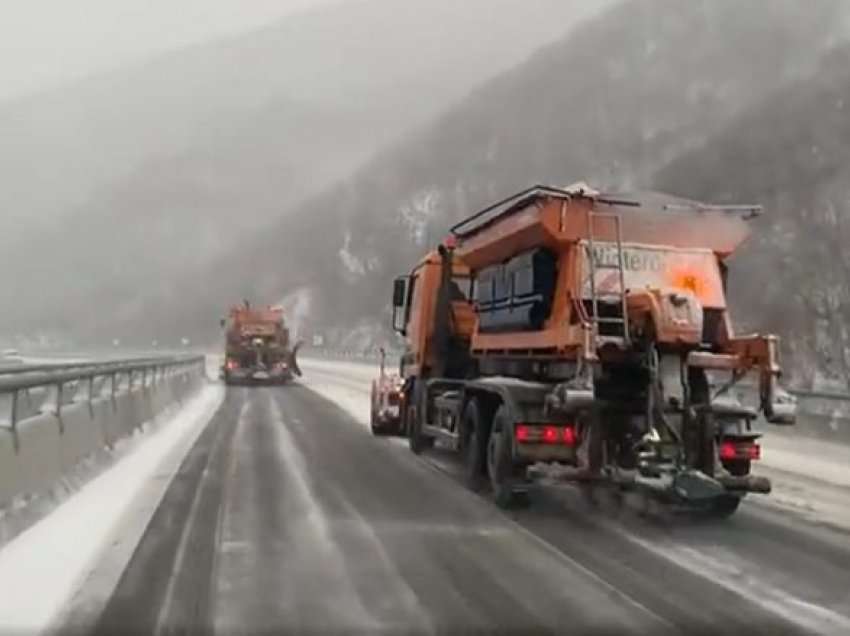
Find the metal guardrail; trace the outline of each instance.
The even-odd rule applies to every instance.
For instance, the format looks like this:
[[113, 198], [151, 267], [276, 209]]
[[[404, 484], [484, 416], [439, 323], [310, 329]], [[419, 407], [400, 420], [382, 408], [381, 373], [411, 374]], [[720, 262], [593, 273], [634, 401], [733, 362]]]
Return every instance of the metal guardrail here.
[[[304, 357], [310, 357], [344, 361], [348, 360], [357, 361], [376, 361], [380, 358], [378, 349], [355, 350], [349, 349], [306, 348], [299, 353]], [[391, 350], [387, 349], [386, 354], [388, 360], [396, 360], [400, 358], [403, 352], [399, 350]]]
[[850, 401], [850, 394], [844, 393], [826, 391], [822, 391], [799, 389], [790, 389], [789, 392], [797, 397], [810, 398], [824, 399], [838, 401]]
[[[343, 349], [310, 348], [303, 351], [305, 357], [313, 357], [333, 360], [363, 362], [371, 362], [379, 360], [378, 349], [357, 350]], [[830, 391], [796, 388], [789, 388], [788, 392], [799, 398], [822, 399], [843, 402], [850, 402], [850, 393], [845, 393]], [[399, 359], [403, 352], [396, 350], [387, 350], [387, 359], [394, 361]], [[756, 391], [755, 385], [743, 382], [737, 386]]]
[[158, 362], [178, 359], [174, 356], [164, 356], [160, 357], [132, 358], [99, 361], [40, 363], [33, 364], [24, 362], [11, 365], [0, 365], [0, 377], [11, 375], [18, 375], [30, 373], [62, 371], [77, 369], [81, 370], [138, 363], [139, 364]]
[[[0, 431], [5, 430], [12, 434], [16, 451], [19, 447], [18, 424], [22, 419], [20, 409], [22, 399], [29, 401], [31, 390], [41, 388], [54, 391], [55, 401], [48, 404], [50, 410], [58, 419], [61, 433], [63, 427], [61, 417], [62, 407], [77, 402], [86, 401], [91, 405], [93, 399], [107, 397], [114, 401], [119, 390], [130, 391], [137, 386], [148, 387], [173, 373], [199, 366], [203, 374], [206, 359], [202, 356], [173, 356], [171, 357], [116, 360], [105, 362], [68, 363], [26, 366], [12, 371], [0, 370], [0, 396], [12, 396], [8, 423], [0, 422]], [[78, 399], [81, 387], [85, 387], [82, 399]], [[104, 384], [108, 380], [108, 390], [104, 391]], [[45, 412], [44, 403], [38, 412]], [[66, 401], [68, 393], [73, 401]]]
[[[790, 387], [786, 390], [793, 395], [800, 398], [823, 399], [837, 401], [845, 401], [850, 402], [850, 393], [843, 393], [836, 391], [831, 391], [808, 389]], [[757, 385], [752, 382], [746, 381], [742, 381], [735, 386], [755, 393], [758, 389]]]

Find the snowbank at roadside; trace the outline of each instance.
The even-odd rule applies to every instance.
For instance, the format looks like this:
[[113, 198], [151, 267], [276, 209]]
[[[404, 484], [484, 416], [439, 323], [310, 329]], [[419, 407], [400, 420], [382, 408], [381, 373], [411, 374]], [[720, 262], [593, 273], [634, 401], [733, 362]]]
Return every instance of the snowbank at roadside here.
[[[0, 633], [39, 633], [48, 628], [83, 583], [99, 565], [104, 551], [116, 541], [115, 530], [138, 503], [137, 496], [152, 482], [162, 483], [160, 498], [176, 468], [173, 462], [163, 473], [163, 462], [176, 451], [185, 454], [220, 405], [224, 394], [222, 386], [211, 384], [206, 386], [182, 408], [163, 415], [147, 426], [145, 434], [131, 438], [119, 461], [89, 482], [46, 517], [16, 537], [0, 550]], [[156, 507], [149, 500], [145, 506], [151, 516]], [[142, 531], [148, 520], [138, 519]]]

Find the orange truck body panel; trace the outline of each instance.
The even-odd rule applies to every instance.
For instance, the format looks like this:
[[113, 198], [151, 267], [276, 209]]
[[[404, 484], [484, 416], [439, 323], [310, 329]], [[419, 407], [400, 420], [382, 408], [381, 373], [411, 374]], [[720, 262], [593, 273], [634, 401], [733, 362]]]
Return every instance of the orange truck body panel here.
[[251, 337], [274, 337], [276, 342], [281, 346], [288, 345], [289, 334], [285, 326], [283, 309], [279, 308], [262, 308], [258, 309], [241, 307], [236, 306], [230, 309], [230, 327], [228, 331], [228, 337], [235, 341], [242, 338]]
[[[558, 279], [552, 309], [543, 329], [535, 332], [482, 333], [476, 328], [472, 341], [472, 350], [479, 354], [495, 351], [526, 350], [542, 355], [574, 356], [586, 342], [578, 303], [589, 298], [587, 254], [591, 211], [619, 215], [624, 253], [625, 288], [640, 295], [647, 289], [670, 291], [677, 290], [695, 295], [703, 308], [725, 310], [726, 304], [719, 264], [747, 239], [749, 229], [745, 219], [722, 211], [670, 211], [664, 209], [665, 195], [649, 195], [642, 198], [640, 207], [603, 204], [589, 197], [541, 197], [513, 214], [460, 241], [454, 255], [473, 271], [504, 261], [527, 250], [544, 246], [558, 257]], [[605, 249], [616, 258], [616, 228], [607, 215], [594, 220], [593, 237], [597, 260], [605, 261]], [[596, 271], [597, 290], [620, 285], [612, 269]], [[662, 340], [681, 341], [682, 334], [675, 329], [659, 334]], [[637, 309], [643, 305], [633, 302], [629, 305]]]
[[[611, 215], [619, 216], [624, 263], [623, 269], [629, 318], [636, 326], [652, 321], [660, 344], [699, 346], [702, 322], [689, 319], [694, 306], [720, 314], [715, 341], [722, 351], [742, 351], [747, 353], [737, 358], [741, 366], [764, 365], [777, 369], [777, 348], [760, 345], [766, 337], [754, 336], [744, 341], [735, 340], [729, 318], [721, 270], [722, 263], [749, 237], [749, 225], [743, 216], [660, 193], [644, 193], [631, 202], [579, 194], [572, 196], [539, 195], [530, 198], [510, 213], [485, 223], [468, 235], [460, 234], [452, 247], [454, 276], [473, 276], [483, 268], [502, 263], [522, 252], [543, 247], [557, 258], [557, 281], [550, 311], [541, 330], [482, 332], [474, 301], [452, 303], [454, 334], [469, 338], [471, 354], [476, 357], [499, 356], [575, 359], [581, 356], [596, 360], [592, 330], [581, 304], [589, 298], [588, 259], [591, 230], [597, 262], [604, 262], [616, 254], [617, 233]], [[412, 272], [413, 288], [409, 301], [406, 339], [412, 359], [406, 370], [414, 375], [424, 373], [436, 363], [430, 342], [434, 334], [436, 300], [440, 284], [441, 258], [436, 250], [426, 255]], [[612, 285], [612, 268], [596, 271], [597, 291]], [[681, 295], [687, 301], [684, 309], [672, 305], [666, 296], [672, 293]]]
[[[745, 220], [722, 211], [703, 210], [699, 211], [664, 210], [663, 197], [657, 195], [642, 195], [640, 207], [601, 204], [588, 197], [576, 197], [570, 200], [558, 197], [547, 197], [529, 204], [525, 209], [490, 226], [459, 243], [457, 253], [468, 267], [475, 269], [497, 262], [528, 249], [544, 246], [558, 253], [589, 236], [588, 212], [592, 210], [609, 214], [619, 214], [622, 222], [622, 237], [624, 242], [647, 245], [710, 250], [722, 259], [734, 252], [749, 235], [749, 226]], [[616, 238], [612, 223], [597, 223], [594, 228], [594, 238], [601, 242], [613, 242]]]

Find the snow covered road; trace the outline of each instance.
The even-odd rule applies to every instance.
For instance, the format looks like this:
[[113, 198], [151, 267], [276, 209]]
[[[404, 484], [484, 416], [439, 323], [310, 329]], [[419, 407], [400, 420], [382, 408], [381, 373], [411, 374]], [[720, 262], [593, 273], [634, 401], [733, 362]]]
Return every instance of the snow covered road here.
[[[663, 532], [655, 525], [648, 532], [645, 523], [619, 510], [588, 511], [568, 487], [544, 489], [535, 504], [536, 509], [518, 514], [545, 536], [553, 536], [548, 518], [561, 518], [565, 525], [559, 530], [574, 534], [577, 513], [586, 519], [581, 528], [594, 527], [595, 543], [602, 543], [607, 532], [626, 541], [630, 558], [639, 561], [639, 551], [647, 551], [692, 574], [711, 577], [719, 586], [815, 633], [850, 633], [850, 599], [845, 592], [824, 593], [836, 584], [845, 590], [850, 582], [850, 472], [850, 447], [830, 445], [814, 440], [802, 440], [767, 430], [762, 442], [764, 459], [756, 470], [772, 479], [775, 491], [768, 497], [751, 496], [736, 516], [725, 524], [698, 526], [686, 523], [666, 523]], [[315, 391], [341, 405], [366, 429], [369, 419], [369, 384], [376, 371], [375, 365], [324, 360], [306, 360], [301, 363], [306, 375], [303, 381]], [[452, 473], [452, 462], [433, 456], [429, 460]], [[391, 439], [385, 442], [406, 448], [405, 440]], [[832, 598], [831, 603], [819, 604], [824, 598]]]
[[[754, 497], [730, 521], [711, 523], [659, 515], [644, 516], [606, 501], [593, 508], [570, 487], [545, 486], [536, 494], [531, 508], [506, 514], [460, 485], [460, 467], [453, 457], [437, 451], [416, 458], [401, 439], [371, 437], [368, 426], [371, 365], [303, 359], [304, 378], [296, 384], [274, 388], [209, 388], [178, 427], [163, 429], [137, 450], [148, 458], [124, 462], [89, 495], [89, 502], [49, 517], [47, 525], [10, 553], [0, 552], [0, 589], [5, 589], [31, 567], [20, 588], [0, 601], [0, 625], [36, 630], [52, 625], [64, 633], [378, 633], [564, 633], [654, 633], [836, 634], [850, 633], [850, 540], [834, 517], [828, 526], [795, 504], [809, 491], [777, 488], [778, 503], [764, 504]], [[790, 461], [778, 451], [783, 467], [775, 469], [795, 488], [806, 487]], [[79, 547], [79, 554], [60, 546], [44, 548], [64, 533]], [[831, 487], [844, 494], [840, 472]], [[157, 435], [170, 435], [156, 448]]]

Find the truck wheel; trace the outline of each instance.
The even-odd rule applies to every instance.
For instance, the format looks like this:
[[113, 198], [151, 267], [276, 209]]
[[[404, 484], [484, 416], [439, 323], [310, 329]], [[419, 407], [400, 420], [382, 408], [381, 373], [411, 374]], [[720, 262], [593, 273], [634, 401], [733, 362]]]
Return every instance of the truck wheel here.
[[527, 491], [520, 487], [525, 486], [525, 466], [517, 466], [513, 461], [511, 441], [512, 422], [507, 410], [504, 406], [500, 406], [495, 415], [487, 447], [487, 469], [492, 489], [493, 498], [497, 506], [505, 509], [528, 504]]
[[737, 510], [741, 502], [741, 498], [733, 495], [724, 495], [713, 501], [709, 509], [709, 514], [712, 518], [721, 519], [725, 519], [731, 517]]
[[417, 455], [432, 447], [434, 443], [434, 439], [423, 435], [421, 428], [421, 384], [417, 383], [412, 391], [413, 397], [412, 401], [408, 403], [407, 412], [406, 423], [408, 434], [409, 447], [412, 452]]
[[406, 431], [404, 427], [403, 419], [400, 415], [398, 419], [394, 424], [392, 430], [391, 435], [395, 437], [406, 437]]
[[374, 436], [385, 436], [386, 434], [384, 428], [380, 426], [380, 422], [374, 409], [372, 409], [370, 416], [370, 427], [371, 431]]
[[376, 387], [374, 381], [373, 381], [370, 394], [370, 427], [371, 433], [375, 436], [380, 436], [383, 434], [375, 407], [376, 401]]
[[477, 401], [473, 399], [465, 407], [463, 417], [463, 432], [465, 436], [461, 447], [463, 452], [465, 469], [465, 482], [468, 488], [475, 492], [479, 492], [484, 488], [486, 473], [487, 431], [484, 426]]

